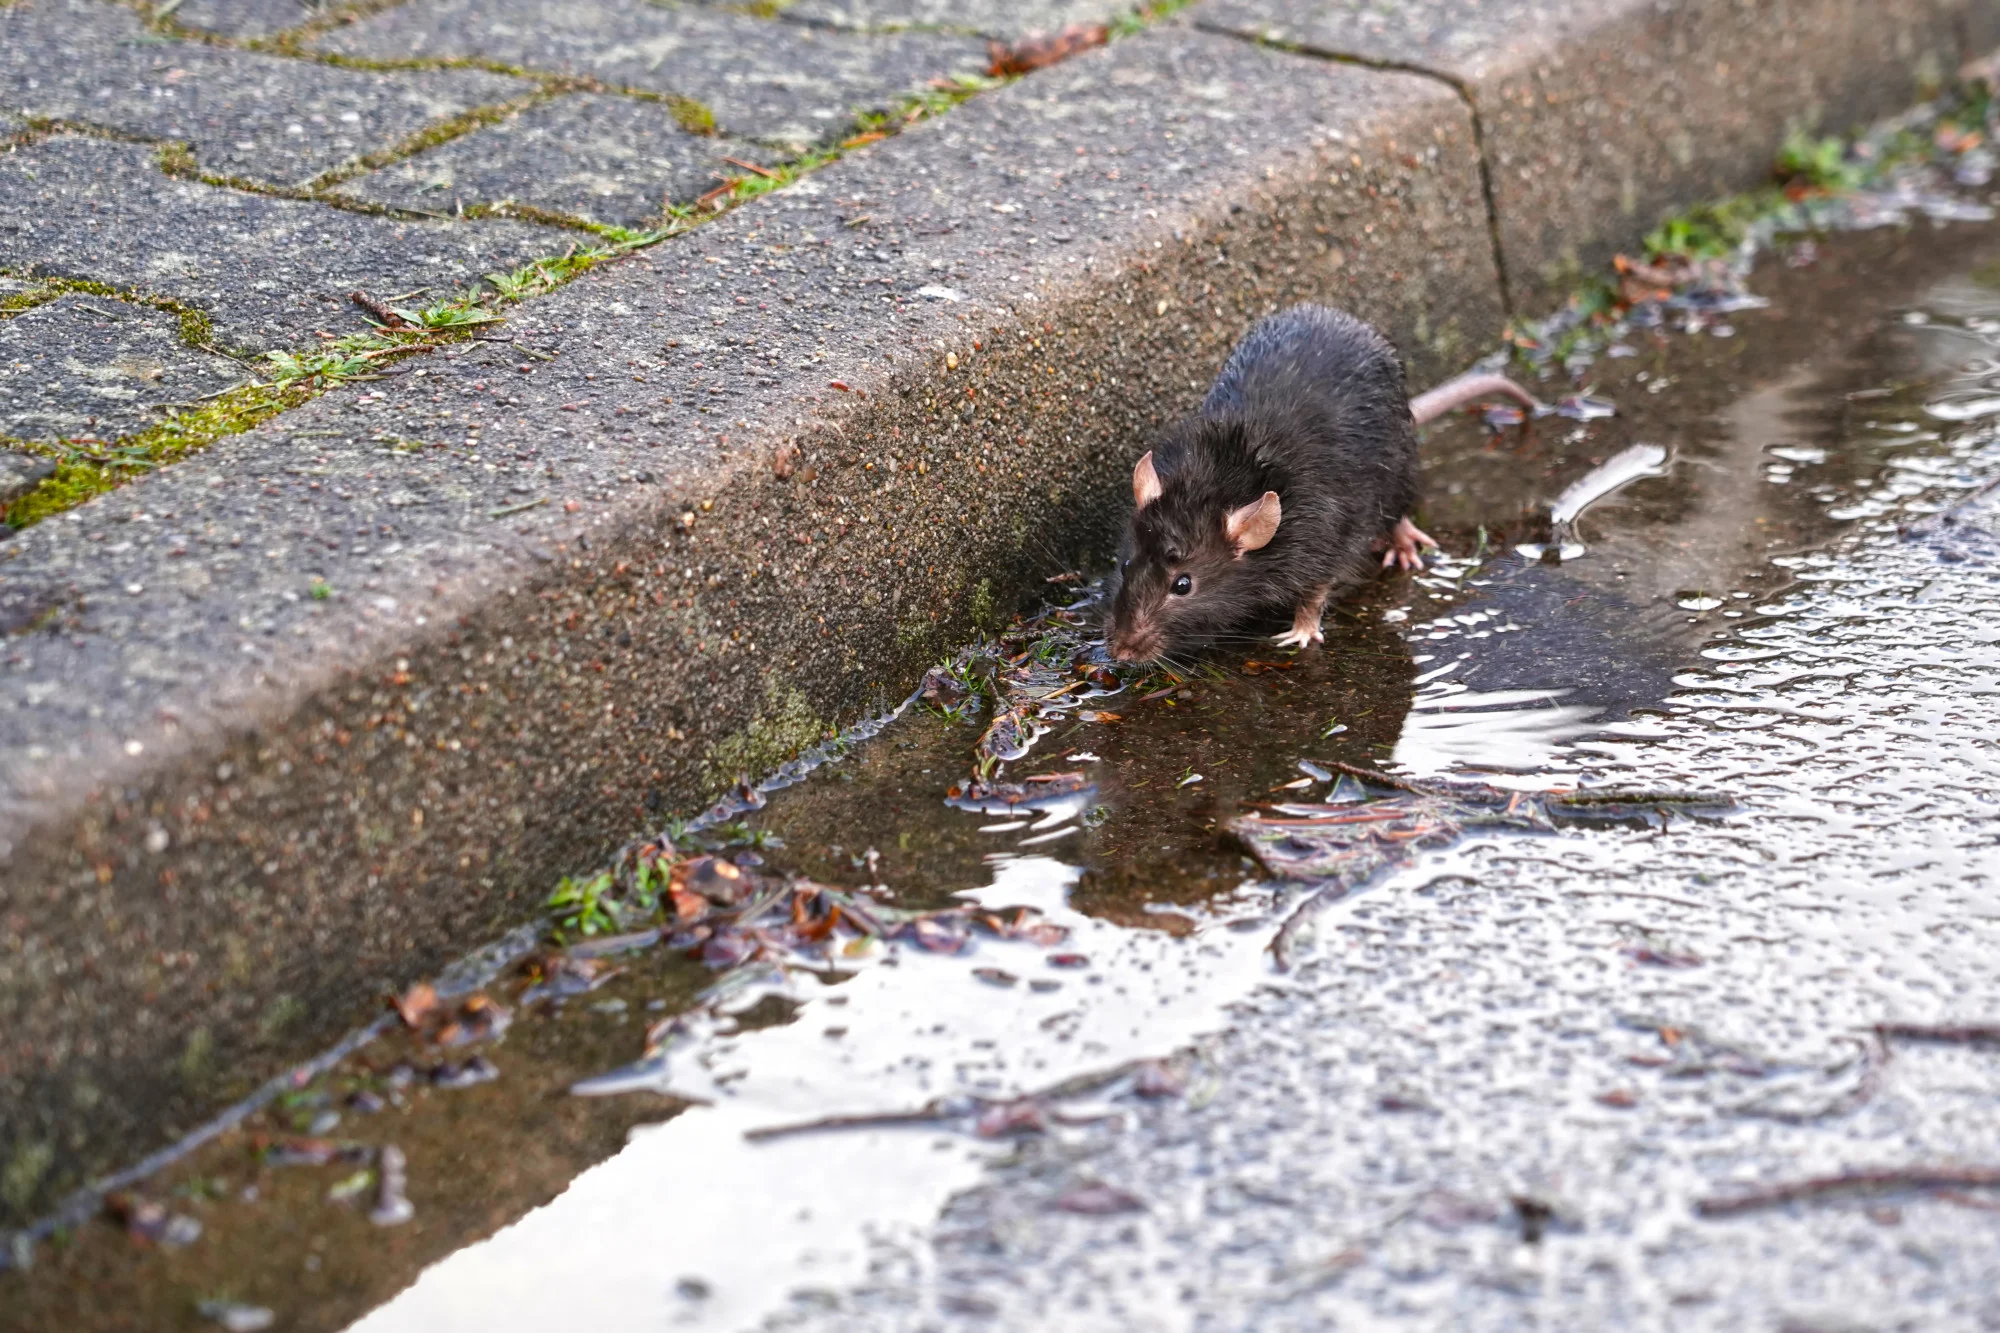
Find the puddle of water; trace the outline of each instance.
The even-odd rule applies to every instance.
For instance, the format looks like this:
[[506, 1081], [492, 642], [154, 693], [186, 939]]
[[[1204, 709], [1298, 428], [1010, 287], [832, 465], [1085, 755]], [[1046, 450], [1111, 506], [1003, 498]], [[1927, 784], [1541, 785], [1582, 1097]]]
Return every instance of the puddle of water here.
[[[770, 1318], [832, 1321], [851, 1299], [862, 1327], [894, 1327], [911, 1292], [1005, 1303], [977, 1279], [942, 1273], [941, 1210], [1010, 1245], [1045, 1233], [1063, 1272], [1024, 1271], [1022, 1289], [1083, 1299], [1098, 1278], [1130, 1314], [1175, 1327], [1188, 1308], [1177, 1293], [1108, 1275], [1046, 1218], [1120, 1201], [1076, 1191], [1075, 1153], [1174, 1155], [1128, 1128], [1156, 1116], [1228, 1117], [1195, 1088], [1156, 1111], [1126, 1088], [1101, 1094], [1106, 1118], [1015, 1143], [976, 1132], [981, 1109], [1141, 1058], [1230, 1040], [1289, 1079], [1283, 1051], [1325, 1041], [1373, 1101], [1318, 1087], [1311, 1095], [1350, 1117], [1318, 1132], [1382, 1149], [1346, 1183], [1318, 1175], [1317, 1222], [1255, 1239], [1259, 1262], [1305, 1233], [1408, 1254], [1410, 1271], [1451, 1273], [1462, 1240], [1501, 1284], [1529, 1284], [1500, 1228], [1409, 1242], [1410, 1201], [1376, 1177], [1445, 1143], [1536, 1143], [1575, 1168], [1586, 1215], [1639, 1217], [1597, 1181], [1589, 1131], [1558, 1151], [1523, 1106], [1468, 1092], [1552, 1081], [1584, 1116], [1616, 1116], [1556, 1037], [1427, 1057], [1417, 1037], [1564, 1011], [1557, 1028], [1624, 1042], [1575, 978], [1617, 966], [1649, 978], [1703, 975], [1733, 937], [1654, 912], [1738, 874], [1739, 894], [1790, 909], [1782, 931], [1833, 977], [1856, 952], [1839, 912], [1863, 902], [1885, 928], [1946, 931], [1973, 905], [1954, 888], [1917, 926], [1895, 909], [1918, 885], [1962, 882], [1984, 847], [1963, 824], [1885, 857], [1868, 769], [1937, 754], [1937, 692], [1977, 673], [1904, 650], [1885, 740], [1855, 734], [1843, 684], [1865, 669], [1814, 646], [1927, 623], [1914, 566], [1878, 575], [1827, 549], [1845, 534], [1923, 521], [1994, 472], [1982, 403], [2000, 392], [2000, 295], [1968, 278], [2000, 255], [1995, 229], [1962, 225], [1941, 234], [1878, 232], [1826, 240], [1813, 267], [1761, 269], [1726, 338], [1640, 332], [1582, 388], [1618, 404], [1495, 436], [1469, 420], [1431, 429], [1424, 450], [1431, 530], [1455, 553], [1411, 581], [1387, 580], [1334, 610], [1324, 654], [1215, 663], [1215, 671], [1027, 705], [1004, 728], [915, 708], [836, 761], [723, 806], [710, 830], [769, 874], [801, 874], [889, 910], [1032, 906], [1071, 932], [1058, 948], [984, 937], [963, 956], [843, 934], [822, 964], [736, 973], [720, 1002], [699, 1000], [717, 978], [686, 952], [654, 947], [618, 957], [619, 975], [554, 1007], [521, 1002], [532, 979], [506, 969], [488, 988], [517, 1018], [504, 1041], [482, 1047], [501, 1077], [470, 1088], [398, 1081], [400, 1062], [429, 1069], [440, 1053], [396, 1030], [299, 1086], [143, 1187], [206, 1228], [196, 1245], [138, 1251], [102, 1221], [0, 1282], [29, 1327], [193, 1326], [202, 1299], [269, 1306], [288, 1328], [444, 1329], [552, 1319], [561, 1326], [742, 1328]], [[1356, 946], [1277, 981], [1266, 948], [1302, 889], [1262, 879], [1229, 826], [1253, 807], [1284, 817], [1369, 800], [1339, 765], [1564, 789], [1634, 774], [1722, 788], [1829, 847], [1840, 894], [1798, 843], [1771, 872], [1762, 836], [1650, 816], [1648, 833], [1559, 839], [1489, 836], [1385, 860], [1387, 879], [1319, 924], [1317, 938]], [[396, 1144], [409, 1156], [413, 1221], [386, 1229], [330, 1196], [355, 1166], [273, 1167], [262, 1150], [301, 1133]], [[1413, 1290], [1395, 1258], [1346, 1261], [1332, 1240], [1283, 1264], [1282, 1291], [1318, 1290], [1315, 1263], [1366, 1275], [1312, 1312], [1380, 1320]], [[1799, 1009], [1781, 1080], [1736, 1094], [1838, 1098], [1853, 1067], [1804, 1039]], [[841, 1113], [912, 1112], [943, 1097], [934, 1122], [750, 1140], [746, 1132]], [[1544, 898], [1590, 909], [1504, 964], [1484, 952]], [[1087, 677], [1058, 657], [983, 667], [1016, 703]], [[1211, 1250], [1160, 1209], [1134, 1221], [1149, 1265]], [[1387, 1103], [1451, 1107], [1448, 1135], [1374, 1129]], [[1991, 766], [1962, 748], [1937, 769], [1965, 812]], [[1669, 1012], [1712, 983], [1660, 983], [1622, 997]], [[1381, 999], [1364, 982], [1390, 935], [1409, 946]], [[1937, 540], [1976, 566], [1985, 517], [1972, 515]], [[1648, 1197], [1684, 1198], [1710, 1176], [1679, 1159]], [[1260, 1160], [1238, 1172], [1272, 1198], [1299, 1194]], [[1575, 1247], [1573, 1276], [1595, 1259], [1634, 1268], [1632, 1252]], [[1477, 1206], [1516, 1216], [1484, 1165]], [[635, 1091], [583, 1098], [569, 1091], [614, 1073]], [[1456, 1280], [1437, 1280], [1434, 1309], [1462, 1311]], [[1274, 1101], [1255, 1111], [1282, 1129], [1303, 1113]], [[982, 742], [1006, 764], [972, 785]], [[649, 1064], [647, 1031], [684, 1017]], [[1033, 779], [1069, 774], [1050, 797], [1027, 798]], [[1298, 997], [1337, 996], [1338, 1024]], [[1629, 1229], [1658, 1241], [1678, 1231], [1640, 1218]], [[1818, 771], [1808, 761], [1843, 746], [1852, 759]], [[1132, 1169], [1162, 1199], [1182, 1186]], [[1906, 791], [1893, 811], [1915, 820], [1923, 799]], [[1495, 903], [1498, 883], [1541, 898]]]

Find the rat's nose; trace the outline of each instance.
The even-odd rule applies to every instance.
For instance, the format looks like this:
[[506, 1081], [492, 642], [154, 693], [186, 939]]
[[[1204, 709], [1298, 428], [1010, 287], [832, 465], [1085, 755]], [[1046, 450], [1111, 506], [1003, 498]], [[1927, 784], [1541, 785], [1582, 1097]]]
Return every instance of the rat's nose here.
[[1149, 662], [1158, 654], [1158, 644], [1150, 636], [1128, 635], [1113, 639], [1110, 645], [1111, 656], [1117, 661], [1135, 664]]

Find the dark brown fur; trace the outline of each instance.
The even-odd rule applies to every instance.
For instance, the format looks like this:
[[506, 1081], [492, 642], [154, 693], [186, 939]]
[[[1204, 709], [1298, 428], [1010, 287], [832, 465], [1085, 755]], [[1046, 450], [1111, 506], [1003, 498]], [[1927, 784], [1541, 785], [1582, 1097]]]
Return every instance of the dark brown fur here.
[[[1170, 428], [1152, 451], [1160, 497], [1134, 511], [1107, 594], [1112, 653], [1131, 661], [1194, 652], [1307, 604], [1329, 587], [1335, 594], [1368, 578], [1379, 563], [1374, 554], [1417, 499], [1416, 442], [1401, 364], [1391, 344], [1360, 320], [1324, 307], [1301, 305], [1259, 322], [1236, 347], [1197, 415]], [[1278, 493], [1282, 520], [1267, 546], [1238, 553], [1224, 526], [1231, 511], [1255, 503], [1267, 490]], [[1183, 596], [1170, 591], [1183, 574], [1193, 583]]]

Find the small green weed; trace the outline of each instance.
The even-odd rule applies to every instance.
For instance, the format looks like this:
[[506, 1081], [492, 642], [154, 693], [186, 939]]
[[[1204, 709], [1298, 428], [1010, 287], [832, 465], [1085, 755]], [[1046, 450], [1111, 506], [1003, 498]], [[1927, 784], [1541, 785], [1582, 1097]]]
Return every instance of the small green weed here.
[[1806, 187], [1830, 191], [1852, 188], [1861, 183], [1866, 171], [1862, 163], [1850, 161], [1847, 142], [1837, 135], [1817, 139], [1796, 129], [1787, 139], [1776, 156], [1773, 173], [1780, 184], [1791, 187]]
[[613, 911], [613, 877], [609, 870], [583, 880], [564, 876], [546, 904], [556, 912], [561, 928], [588, 936], [616, 931], [620, 921]]

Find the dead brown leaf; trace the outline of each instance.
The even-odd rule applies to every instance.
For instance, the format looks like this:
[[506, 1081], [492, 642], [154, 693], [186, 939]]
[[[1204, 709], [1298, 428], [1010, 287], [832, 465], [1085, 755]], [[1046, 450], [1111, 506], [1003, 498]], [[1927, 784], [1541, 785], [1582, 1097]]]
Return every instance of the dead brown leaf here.
[[1073, 24], [1054, 34], [1032, 32], [1011, 43], [992, 41], [988, 45], [990, 77], [1018, 76], [1062, 61], [1084, 50], [1105, 44], [1109, 35], [1108, 26], [1101, 24]]
[[421, 1028], [426, 1021], [437, 1009], [439, 1001], [435, 988], [428, 982], [419, 982], [408, 989], [404, 994], [392, 1002], [404, 1024], [413, 1030]]

